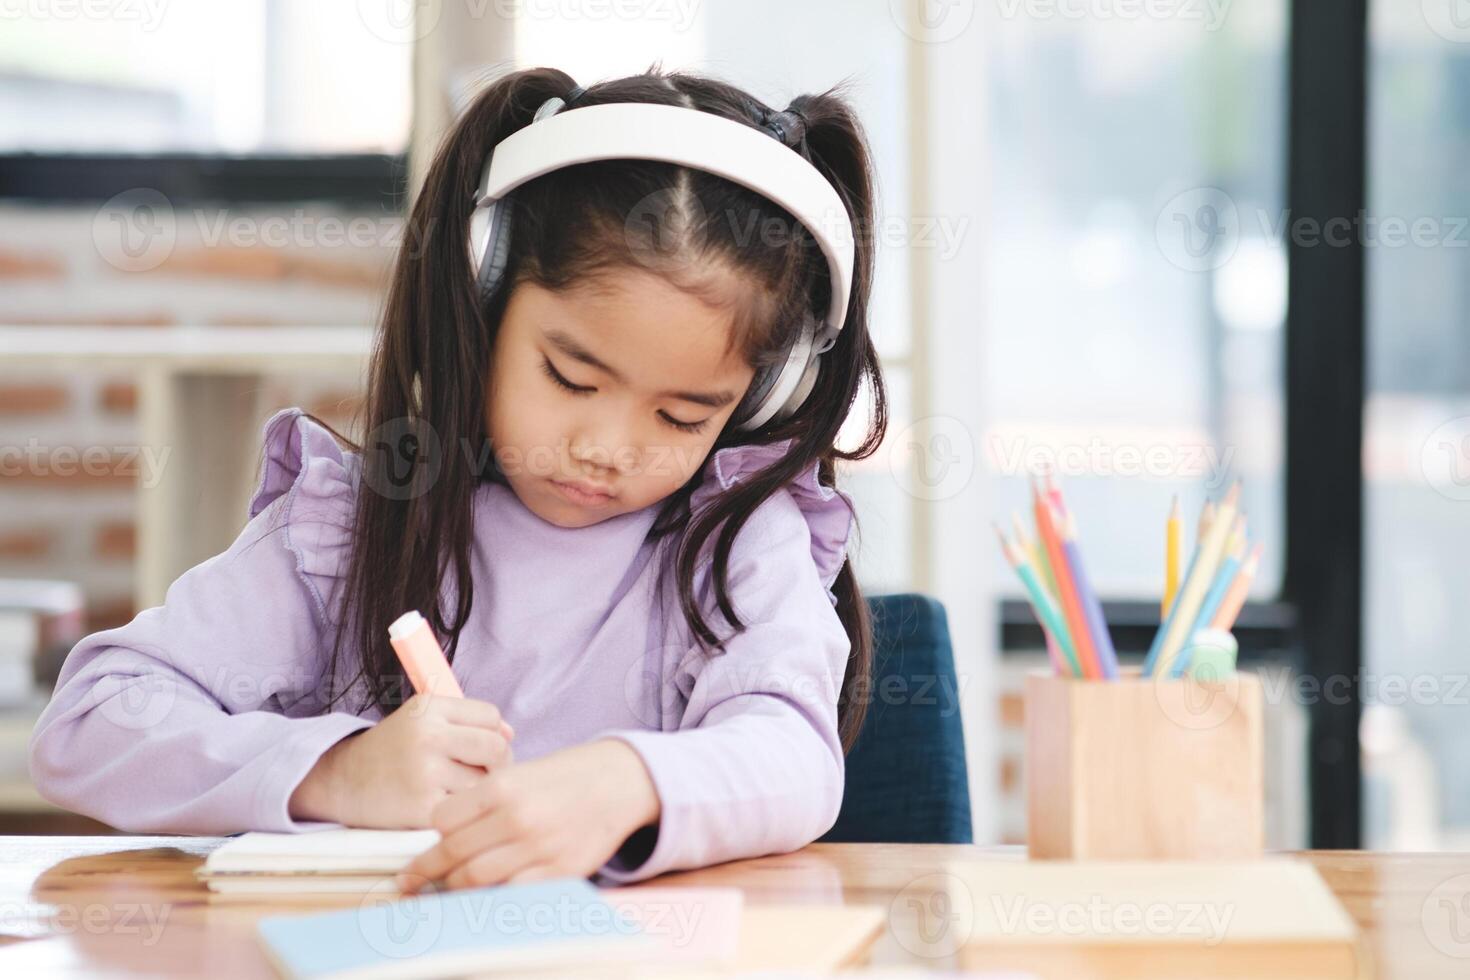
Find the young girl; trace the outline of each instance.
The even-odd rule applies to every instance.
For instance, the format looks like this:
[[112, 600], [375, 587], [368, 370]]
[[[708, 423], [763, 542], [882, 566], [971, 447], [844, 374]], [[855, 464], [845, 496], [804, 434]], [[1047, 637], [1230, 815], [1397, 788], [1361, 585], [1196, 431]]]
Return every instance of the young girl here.
[[[886, 428], [884, 388], [867, 325], [871, 255], [872, 192], [869, 155], [853, 110], [832, 92], [799, 97], [782, 113], [717, 80], [657, 70], [583, 89], [552, 68], [510, 73], [483, 91], [444, 140], [413, 209], [385, 308], [371, 370], [361, 448], [294, 408], [265, 425], [263, 473], [244, 530], [228, 550], [188, 571], [128, 625], [89, 636], [72, 651], [30, 745], [31, 776], [48, 799], [128, 831], [210, 834], [314, 829], [329, 821], [364, 827], [438, 828], [442, 841], [411, 866], [412, 881], [443, 880], [452, 887], [595, 873], [614, 882], [803, 846], [833, 825], [843, 796], [844, 754], [860, 728], [871, 641], [865, 603], [846, 558], [852, 503], [834, 487], [835, 460], [870, 456]], [[703, 170], [623, 152], [536, 173], [506, 197], [487, 231], [484, 194], [501, 141], [528, 127], [567, 127], [587, 108], [625, 104], [684, 107], [684, 127], [724, 119], [711, 138], [745, 140], [743, 155]], [[465, 698], [414, 694], [388, 643], [387, 624], [417, 608], [442, 641]], [[850, 238], [850, 269], [835, 265], [832, 229], [816, 235], [773, 200], [714, 170], [743, 167], [829, 195]], [[876, 405], [862, 446], [845, 454], [834, 443], [865, 378]], [[772, 414], [772, 379], [791, 363], [816, 365], [780, 411]], [[804, 361], [814, 326], [839, 314], [834, 345]], [[583, 129], [577, 139], [635, 142], [652, 134]]]

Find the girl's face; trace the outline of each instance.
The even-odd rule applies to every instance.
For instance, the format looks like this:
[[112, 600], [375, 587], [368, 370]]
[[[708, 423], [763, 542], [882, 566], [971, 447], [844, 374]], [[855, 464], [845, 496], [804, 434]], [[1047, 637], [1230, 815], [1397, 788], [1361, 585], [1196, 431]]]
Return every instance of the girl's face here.
[[630, 270], [557, 292], [522, 282], [511, 293], [495, 343], [487, 399], [487, 424], [496, 458], [518, 498], [542, 519], [562, 527], [583, 527], [655, 504], [676, 490], [697, 472], [755, 374], [738, 352], [725, 353], [731, 322], [730, 310], [717, 308], [645, 271]]

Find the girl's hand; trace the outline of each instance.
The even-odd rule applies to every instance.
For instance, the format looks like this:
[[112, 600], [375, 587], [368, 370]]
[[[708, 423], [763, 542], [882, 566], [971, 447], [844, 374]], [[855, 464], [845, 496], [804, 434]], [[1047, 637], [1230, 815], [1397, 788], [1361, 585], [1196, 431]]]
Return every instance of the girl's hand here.
[[493, 704], [473, 699], [417, 694], [370, 729], [343, 739], [324, 753], [290, 797], [289, 812], [294, 819], [333, 821], [356, 827], [389, 828], [428, 828], [434, 808], [454, 791], [465, 789], [492, 772], [512, 764], [510, 741], [514, 733]]
[[635, 830], [655, 822], [661, 813], [656, 789], [638, 754], [623, 741], [606, 739], [559, 751], [530, 762], [494, 770], [468, 788], [451, 794], [433, 812], [432, 824], [443, 836], [439, 843], [413, 860], [396, 879], [400, 890], [411, 894], [429, 882], [443, 879], [450, 889], [569, 876], [587, 876], [602, 866]]

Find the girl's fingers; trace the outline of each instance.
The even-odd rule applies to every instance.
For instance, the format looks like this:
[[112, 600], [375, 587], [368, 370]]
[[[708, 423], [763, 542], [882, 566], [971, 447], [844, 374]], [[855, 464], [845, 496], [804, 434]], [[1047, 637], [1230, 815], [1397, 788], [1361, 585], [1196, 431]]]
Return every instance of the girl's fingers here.
[[458, 762], [484, 769], [497, 768], [507, 764], [510, 750], [507, 739], [497, 732], [475, 727], [455, 725], [451, 730], [450, 757]]
[[529, 867], [533, 859], [526, 848], [517, 841], [483, 851], [449, 871], [444, 877], [445, 885], [451, 889], [456, 889], [500, 884]]
[[497, 811], [486, 814], [455, 831], [448, 833], [441, 832], [441, 839], [436, 845], [418, 856], [404, 869], [404, 873], [421, 876], [429, 880], [438, 880], [444, 877], [453, 869], [482, 853], [501, 846], [517, 844], [516, 837], [501, 812]]
[[437, 706], [442, 713], [442, 717], [453, 724], [471, 726], [498, 731], [503, 723], [500, 711], [495, 705], [488, 702], [470, 698], [452, 698], [446, 697], [439, 699]]
[[494, 772], [488, 775], [482, 774], [474, 784], [460, 791], [452, 793], [437, 804], [431, 815], [431, 823], [443, 836], [447, 836], [495, 807], [500, 800], [501, 782]]
[[507, 880], [506, 884], [518, 884], [544, 880], [559, 876], [558, 872], [549, 865], [541, 864], [536, 864], [525, 867], [511, 875]]
[[486, 769], [477, 766], [469, 765], [452, 759], [448, 761], [449, 768], [447, 773], [445, 789], [452, 795], [465, 792], [470, 790], [486, 777]]

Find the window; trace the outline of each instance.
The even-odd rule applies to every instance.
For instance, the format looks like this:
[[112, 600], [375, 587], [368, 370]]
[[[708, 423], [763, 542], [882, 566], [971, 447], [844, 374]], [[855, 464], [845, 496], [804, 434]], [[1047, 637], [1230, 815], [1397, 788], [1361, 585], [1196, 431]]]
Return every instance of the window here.
[[400, 153], [406, 148], [411, 104], [412, 21], [393, 18], [392, 11], [403, 5], [387, 3], [291, 3], [284, 0], [115, 0], [98, 4], [52, 0], [17, 0], [0, 6], [0, 153], [207, 153], [211, 154]]
[[[1162, 589], [1164, 520], [1177, 493], [1191, 522], [1208, 494], [1218, 499], [1234, 477], [1243, 477], [1253, 536], [1268, 546], [1252, 594], [1273, 597], [1279, 587], [1282, 551], [1282, 337], [1286, 300], [1286, 259], [1279, 232], [1284, 186], [1286, 0], [1230, 6], [1215, 22], [1201, 5], [1161, 5], [1165, 18], [1105, 16], [1110, 7], [1093, 5], [1085, 17], [1048, 4], [1024, 16], [1005, 16], [1027, 6], [997, 4], [983, 30], [990, 39], [991, 220], [984, 233], [990, 347], [981, 370], [992, 426], [979, 450], [995, 481], [997, 513], [1026, 508], [1027, 476], [1039, 462], [1056, 467], [1075, 510], [1094, 583], [1106, 597], [1157, 601]], [[992, 547], [990, 580], [1014, 592], [1014, 577]]]
[[1367, 271], [1367, 402], [1365, 420], [1365, 575], [1363, 756], [1365, 847], [1425, 850], [1470, 848], [1470, 774], [1462, 764], [1470, 750], [1466, 713], [1464, 597], [1470, 593], [1470, 338], [1465, 319], [1470, 293], [1470, 176], [1463, 167], [1470, 141], [1470, 23], [1461, 4], [1447, 0], [1422, 4], [1372, 3], [1369, 85], [1369, 217], [1361, 231]]

